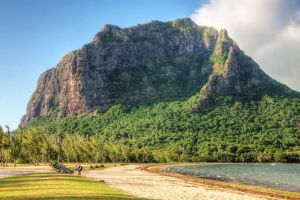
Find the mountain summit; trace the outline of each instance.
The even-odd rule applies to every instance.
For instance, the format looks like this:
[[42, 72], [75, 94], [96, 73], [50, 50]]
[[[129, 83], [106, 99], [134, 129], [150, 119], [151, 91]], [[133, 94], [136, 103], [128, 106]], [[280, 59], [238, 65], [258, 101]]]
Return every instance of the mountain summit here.
[[103, 113], [115, 104], [134, 105], [176, 100], [185, 101], [187, 106], [196, 111], [211, 106], [220, 97], [230, 96], [232, 99], [249, 100], [259, 99], [266, 95], [273, 96], [294, 96], [299, 94], [274, 80], [264, 73], [255, 62], [241, 51], [236, 43], [230, 39], [226, 30], [217, 31], [215, 28], [198, 26], [188, 18], [165, 22], [155, 21], [127, 28], [122, 28], [112, 25], [105, 25], [100, 32], [96, 34], [92, 42], [75, 51], [69, 53], [63, 57], [56, 67], [45, 72], [39, 78], [36, 90], [29, 101], [26, 114], [22, 120], [22, 124], [26, 124], [33, 118], [57, 112], [59, 116], [80, 115], [95, 112]]

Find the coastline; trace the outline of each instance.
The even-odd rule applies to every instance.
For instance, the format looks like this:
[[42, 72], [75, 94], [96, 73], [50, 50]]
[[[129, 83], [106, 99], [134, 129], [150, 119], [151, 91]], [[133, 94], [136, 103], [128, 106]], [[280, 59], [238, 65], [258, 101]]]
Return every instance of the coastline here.
[[179, 176], [178, 177], [165, 174], [160, 169], [160, 168], [168, 165], [150, 164], [128, 164], [109, 168], [102, 170], [87, 170], [81, 175], [106, 183], [111, 186], [122, 190], [127, 193], [137, 197], [148, 199], [173, 200], [196, 200], [194, 199], [203, 200], [234, 200], [232, 199], [241, 200], [276, 200], [280, 198], [273, 197], [230, 189], [219, 187], [212, 187], [207, 184], [203, 184], [195, 182], [189, 181]]
[[[100, 170], [90, 169], [85, 169], [81, 175], [105, 183], [115, 188], [120, 189], [127, 193], [137, 197], [148, 199], [177, 200], [185, 199], [214, 200], [230, 200], [234, 199], [245, 200], [262, 200], [293, 199], [300, 199], [300, 193], [268, 188], [261, 186], [236, 183], [202, 178], [165, 171], [166, 168], [174, 166], [191, 165], [204, 165], [209, 163], [180, 163], [158, 164], [139, 164], [113, 165]], [[8, 176], [20, 175], [32, 173], [39, 173], [44, 170], [51, 171], [49, 166], [21, 166], [16, 168], [10, 167], [1, 169], [3, 173], [10, 172]]]
[[197, 177], [191, 175], [187, 175], [173, 172], [165, 171], [169, 167], [175, 166], [190, 165], [204, 165], [208, 163], [177, 163], [175, 164], [162, 164], [150, 165], [141, 167], [142, 170], [153, 173], [161, 175], [180, 179], [187, 182], [194, 183], [212, 188], [212, 189], [223, 190], [230, 190], [250, 194], [262, 196], [262, 197], [272, 199], [286, 199], [295, 200], [300, 199], [300, 192], [287, 191], [283, 190], [276, 189], [263, 186], [253, 185], [241, 183], [232, 182], [228, 181], [216, 180]]

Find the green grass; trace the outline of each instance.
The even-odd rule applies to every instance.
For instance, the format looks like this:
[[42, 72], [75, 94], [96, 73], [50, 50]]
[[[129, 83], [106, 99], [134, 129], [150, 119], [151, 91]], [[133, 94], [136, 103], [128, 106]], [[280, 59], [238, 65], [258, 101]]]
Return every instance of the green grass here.
[[3, 179], [0, 180], [0, 199], [8, 199], [12, 200], [17, 199], [56, 199], [60, 200], [73, 199], [109, 199], [113, 200], [130, 199], [138, 199], [123, 192], [119, 190], [109, 187], [105, 183], [92, 180], [74, 175], [69, 175], [53, 173], [42, 173], [40, 174], [33, 174], [29, 175], [12, 177]]

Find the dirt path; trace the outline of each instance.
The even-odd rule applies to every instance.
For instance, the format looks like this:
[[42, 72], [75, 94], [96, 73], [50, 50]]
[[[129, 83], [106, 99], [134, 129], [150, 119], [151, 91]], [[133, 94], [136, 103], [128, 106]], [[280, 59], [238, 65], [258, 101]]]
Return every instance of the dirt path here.
[[26, 167], [1, 167], [0, 170], [0, 178], [10, 177], [11, 176], [22, 175], [34, 173], [40, 173], [51, 172], [52, 169], [48, 166], [30, 166]]
[[221, 200], [256, 200], [267, 199], [263, 197], [256, 195], [239, 192], [226, 189], [213, 189], [203, 185], [195, 183], [189, 182], [183, 180], [178, 178], [161, 175], [154, 173], [149, 172], [139, 169], [141, 167], [137, 165], [126, 165], [128, 166], [113, 167], [103, 170], [93, 170], [85, 171], [82, 175], [99, 180], [103, 180], [107, 183], [112, 186], [123, 190], [136, 196], [140, 197], [153, 199], [172, 200], [183, 200], [181, 199], [190, 200]]

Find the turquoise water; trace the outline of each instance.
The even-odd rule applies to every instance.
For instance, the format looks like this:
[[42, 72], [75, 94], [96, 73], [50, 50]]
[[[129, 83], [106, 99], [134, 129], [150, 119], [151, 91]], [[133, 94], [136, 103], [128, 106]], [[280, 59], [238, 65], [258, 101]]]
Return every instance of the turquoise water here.
[[280, 189], [300, 192], [300, 164], [206, 164], [208, 165], [177, 166], [171, 167], [166, 170], [169, 171], [204, 178], [242, 183], [258, 185]]

